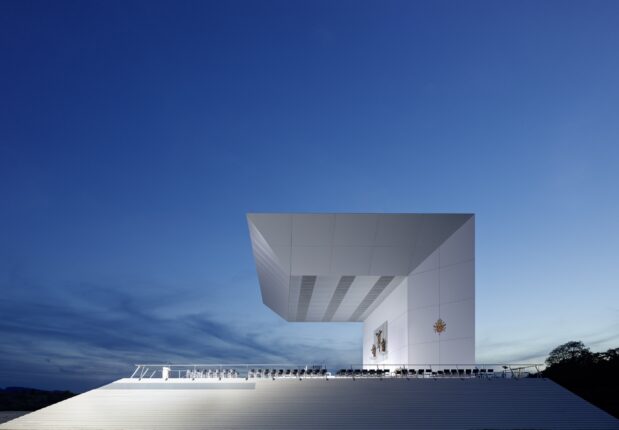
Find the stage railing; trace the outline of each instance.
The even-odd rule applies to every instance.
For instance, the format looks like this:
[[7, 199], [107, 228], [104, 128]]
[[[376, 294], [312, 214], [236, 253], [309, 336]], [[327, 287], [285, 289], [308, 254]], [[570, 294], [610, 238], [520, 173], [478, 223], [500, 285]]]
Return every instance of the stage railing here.
[[473, 378], [503, 378], [518, 379], [528, 377], [540, 377], [544, 364], [519, 364], [509, 363], [487, 364], [465, 364], [461, 363], [453, 364], [352, 364], [337, 366], [328, 366], [324, 364], [304, 364], [300, 365], [292, 364], [272, 363], [270, 364], [135, 364], [136, 368], [130, 378], [135, 380], [152, 379], [192, 380], [213, 379], [221, 380], [242, 378], [248, 379], [324, 378], [349, 378], [353, 379], [374, 378], [404, 378], [408, 379], [429, 378], [458, 378], [462, 379]]

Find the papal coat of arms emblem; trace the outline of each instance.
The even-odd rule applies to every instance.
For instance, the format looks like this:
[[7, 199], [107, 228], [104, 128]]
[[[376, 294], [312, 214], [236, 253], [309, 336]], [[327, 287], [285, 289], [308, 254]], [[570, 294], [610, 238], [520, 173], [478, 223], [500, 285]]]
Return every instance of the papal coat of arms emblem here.
[[434, 324], [433, 326], [434, 330], [437, 334], [440, 334], [446, 330], [446, 324], [440, 317]]

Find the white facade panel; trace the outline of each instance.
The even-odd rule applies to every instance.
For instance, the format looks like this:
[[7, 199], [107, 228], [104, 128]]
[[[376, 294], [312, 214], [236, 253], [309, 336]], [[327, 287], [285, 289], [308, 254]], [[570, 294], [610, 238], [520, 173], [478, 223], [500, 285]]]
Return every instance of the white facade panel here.
[[409, 345], [436, 341], [440, 340], [438, 336], [433, 330], [433, 326], [439, 316], [439, 311], [438, 306], [431, 306], [427, 307], [412, 309], [409, 312]]
[[410, 248], [413, 244], [416, 233], [420, 226], [416, 217], [404, 214], [395, 214], [389, 217], [380, 217], [375, 242], [375, 246], [399, 247]]
[[409, 344], [409, 354], [408, 363], [414, 365], [431, 365], [440, 363], [439, 340], [423, 343]]
[[[408, 329], [406, 300], [407, 292], [407, 283], [404, 279], [392, 292], [364, 321], [363, 348], [364, 364], [396, 364], [402, 359], [401, 352], [396, 352], [406, 347], [407, 343], [407, 327]], [[387, 350], [385, 354], [377, 353], [375, 358], [372, 357], [371, 350], [371, 346], [375, 343], [374, 332], [386, 322], [388, 329], [387, 346]]]
[[447, 326], [446, 330], [440, 336], [440, 341], [462, 338], [470, 338], [474, 337], [475, 314], [474, 299], [441, 304], [440, 311], [440, 317], [446, 322]]
[[444, 340], [446, 341], [441, 340], [440, 345], [440, 358], [438, 362], [447, 365], [467, 364], [470, 365], [475, 363], [475, 345], [474, 338], [460, 338], [462, 339]]
[[472, 260], [475, 258], [475, 242], [474, 238], [475, 234], [475, 228], [474, 219], [469, 219], [466, 223], [455, 232], [440, 248], [440, 258], [442, 266], [446, 266]]
[[438, 306], [439, 300], [439, 270], [429, 270], [418, 274], [409, 276], [409, 284], [410, 292], [408, 297], [409, 303], [409, 309], [424, 308], [430, 306]]
[[440, 297], [441, 303], [446, 303], [470, 299], [474, 299], [475, 294], [474, 281], [475, 283], [474, 270], [474, 261], [470, 260], [466, 262], [444, 267], [440, 270]]
[[335, 219], [335, 215], [329, 215], [317, 216], [313, 214], [297, 214], [293, 216], [292, 227], [292, 247], [301, 246], [301, 247], [314, 246], [328, 247], [332, 246], [332, 241]]
[[261, 234], [262, 236], [266, 238], [270, 246], [290, 246], [292, 234], [292, 214], [251, 214], [250, 221]]
[[332, 259], [333, 263], [331, 268], [333, 274], [346, 275], [370, 275], [370, 270], [373, 248], [366, 246], [334, 246]]
[[438, 249], [432, 253], [428, 257], [411, 272], [411, 275], [413, 275], [424, 272], [429, 270], [433, 270], [438, 269], [439, 265], [439, 260]]
[[253, 226], [249, 226], [252, 239], [252, 246], [255, 259], [257, 264], [260, 268], [258, 275], [261, 285], [269, 285], [268, 289], [262, 291], [262, 295], [263, 303], [272, 309], [282, 317], [288, 318], [288, 306], [289, 274], [278, 264], [278, 260], [270, 246], [260, 232]]
[[389, 362], [384, 364], [389, 366], [390, 369], [393, 368], [401, 367], [408, 363], [408, 345], [404, 345], [403, 347], [396, 349], [391, 349], [389, 352]]
[[280, 266], [285, 272], [290, 272], [291, 264], [291, 250], [290, 246], [274, 245], [269, 246], [273, 251]]
[[301, 276], [290, 276], [289, 300], [289, 312], [288, 310], [289, 319], [292, 315], [296, 315], [300, 293], [301, 281]]
[[331, 251], [331, 247], [315, 246], [305, 246], [301, 247], [292, 247], [292, 255], [291, 274], [301, 276], [311, 274], [330, 274]]
[[378, 246], [373, 248], [373, 251], [371, 263], [370, 274], [379, 276], [388, 275], [393, 275], [408, 274], [407, 272], [410, 265], [410, 261], [412, 257], [410, 247], [398, 247], [392, 246], [390, 247]]
[[333, 243], [334, 246], [353, 246], [370, 247], [374, 246], [379, 215], [371, 214], [335, 214], [335, 225]]

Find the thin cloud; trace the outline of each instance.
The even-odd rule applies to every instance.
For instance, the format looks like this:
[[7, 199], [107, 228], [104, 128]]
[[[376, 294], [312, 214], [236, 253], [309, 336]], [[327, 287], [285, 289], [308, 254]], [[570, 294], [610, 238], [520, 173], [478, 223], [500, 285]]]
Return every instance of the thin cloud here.
[[[0, 335], [3, 340], [3, 352], [0, 357], [0, 376], [2, 380], [27, 385], [45, 387], [63, 380], [66, 387], [79, 390], [92, 387], [127, 375], [131, 370], [131, 365], [140, 362], [180, 362], [243, 363], [254, 362], [277, 363], [303, 363], [331, 358], [343, 362], [352, 362], [361, 350], [349, 344], [337, 351], [323, 345], [323, 339], [300, 339], [287, 336], [285, 326], [245, 323], [226, 324], [205, 313], [182, 313], [185, 296], [177, 294], [142, 297], [145, 291], [107, 287], [90, 282], [64, 287], [50, 304], [48, 294], [42, 294], [26, 303], [21, 299], [0, 299]], [[176, 315], [156, 310], [164, 305], [176, 310]], [[37, 286], [38, 292], [51, 290]]]

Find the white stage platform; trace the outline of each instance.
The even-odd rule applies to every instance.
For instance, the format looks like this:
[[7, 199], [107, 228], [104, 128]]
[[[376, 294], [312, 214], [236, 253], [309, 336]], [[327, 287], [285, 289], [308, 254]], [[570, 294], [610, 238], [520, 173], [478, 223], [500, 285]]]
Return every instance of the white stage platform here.
[[246, 381], [242, 378], [237, 381], [165, 381], [156, 379], [138, 382], [130, 379], [123, 379], [0, 425], [0, 429], [54, 430], [133, 429], [375, 429], [619, 429], [619, 421], [549, 380], [538, 378], [512, 379], [356, 379], [347, 378], [321, 379], [264, 379]]

